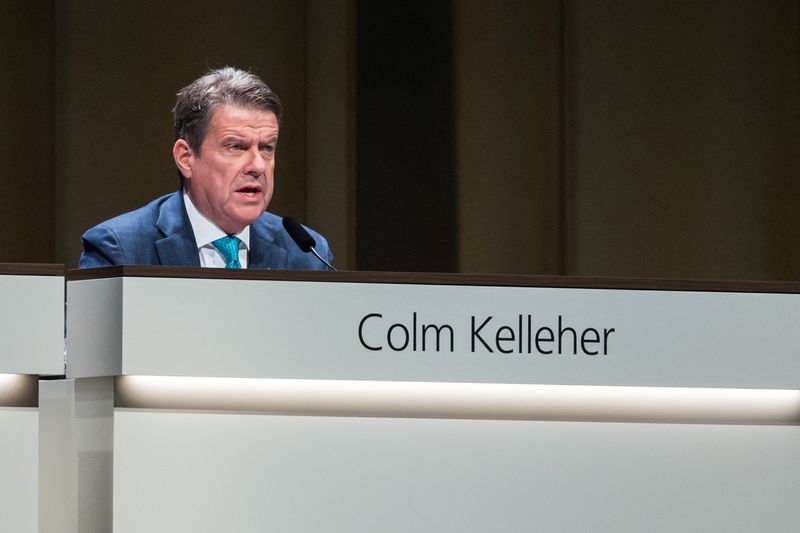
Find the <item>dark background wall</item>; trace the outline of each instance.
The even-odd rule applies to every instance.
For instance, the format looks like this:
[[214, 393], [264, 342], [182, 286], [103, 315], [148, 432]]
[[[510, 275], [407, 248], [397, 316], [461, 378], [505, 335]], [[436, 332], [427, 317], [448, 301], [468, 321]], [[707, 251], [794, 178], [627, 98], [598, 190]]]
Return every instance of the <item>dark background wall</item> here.
[[55, 202], [54, 129], [55, 90], [52, 54], [54, 38], [54, 18], [49, 2], [28, 2], [20, 1], [0, 2], [0, 70], [3, 74], [0, 83], [0, 188], [2, 201], [0, 207], [0, 261], [54, 261], [54, 206]]
[[363, 177], [357, 181], [357, 263], [360, 269], [414, 271], [458, 271], [458, 248], [456, 215], [457, 181], [455, 162], [455, 132], [453, 90], [452, 10], [448, 1], [413, 0], [396, 4], [389, 10], [383, 2], [359, 2], [357, 16], [358, 61], [357, 66], [357, 176]]
[[228, 64], [253, 69], [278, 91], [288, 109], [278, 152], [277, 189], [271, 210], [307, 221], [331, 239], [339, 266], [352, 269], [423, 270], [697, 278], [800, 279], [800, 3], [796, 0], [595, 0], [488, 1], [466, 0], [396, 3], [361, 0], [244, 0], [235, 4], [206, 0], [184, 5], [155, 2], [68, 0], [6, 0], [0, 3], [0, 188], [2, 192], [0, 262], [78, 262], [81, 232], [94, 224], [175, 189], [170, 111], [176, 91], [210, 67]]

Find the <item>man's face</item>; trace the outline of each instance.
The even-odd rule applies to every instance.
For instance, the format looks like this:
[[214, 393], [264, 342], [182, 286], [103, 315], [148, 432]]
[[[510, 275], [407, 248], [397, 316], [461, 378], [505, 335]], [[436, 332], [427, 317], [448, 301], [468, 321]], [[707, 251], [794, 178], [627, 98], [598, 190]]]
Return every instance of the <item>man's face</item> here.
[[192, 150], [184, 140], [176, 141], [173, 151], [176, 163], [186, 179], [185, 186], [188, 194], [198, 210], [228, 234], [235, 234], [256, 220], [266, 209], [271, 199], [274, 183], [275, 150], [278, 138], [279, 124], [274, 112], [233, 106], [220, 105], [213, 112], [205, 138], [198, 153]]

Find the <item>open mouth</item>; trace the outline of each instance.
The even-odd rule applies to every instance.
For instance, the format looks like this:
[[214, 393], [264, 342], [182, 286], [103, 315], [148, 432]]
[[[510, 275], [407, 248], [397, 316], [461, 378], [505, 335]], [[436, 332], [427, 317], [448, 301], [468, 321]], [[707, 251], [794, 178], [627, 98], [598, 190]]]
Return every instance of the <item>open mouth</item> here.
[[257, 194], [261, 193], [260, 192], [260, 188], [256, 187], [244, 187], [236, 191], [243, 194], [247, 197], [250, 198], [255, 198]]

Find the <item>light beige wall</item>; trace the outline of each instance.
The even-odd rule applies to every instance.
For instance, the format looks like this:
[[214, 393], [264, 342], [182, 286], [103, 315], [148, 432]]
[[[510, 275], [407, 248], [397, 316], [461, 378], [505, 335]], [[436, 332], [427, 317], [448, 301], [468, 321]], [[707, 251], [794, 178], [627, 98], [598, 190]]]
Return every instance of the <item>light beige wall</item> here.
[[798, 155], [800, 106], [798, 8], [797, 1], [618, 1], [566, 2], [567, 137], [566, 141], [568, 220], [568, 273], [581, 275], [718, 278], [800, 279], [800, 240]]

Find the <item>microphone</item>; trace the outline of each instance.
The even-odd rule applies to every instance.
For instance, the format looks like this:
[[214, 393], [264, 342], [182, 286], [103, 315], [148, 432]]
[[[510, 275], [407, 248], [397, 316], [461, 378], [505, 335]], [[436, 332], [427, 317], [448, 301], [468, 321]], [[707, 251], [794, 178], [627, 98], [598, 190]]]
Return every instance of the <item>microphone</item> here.
[[283, 217], [282, 222], [283, 226], [292, 239], [302, 251], [306, 253], [310, 252], [331, 270], [336, 271], [338, 270], [319, 254], [315, 249], [316, 243], [314, 239], [305, 229], [305, 228], [291, 217]]

